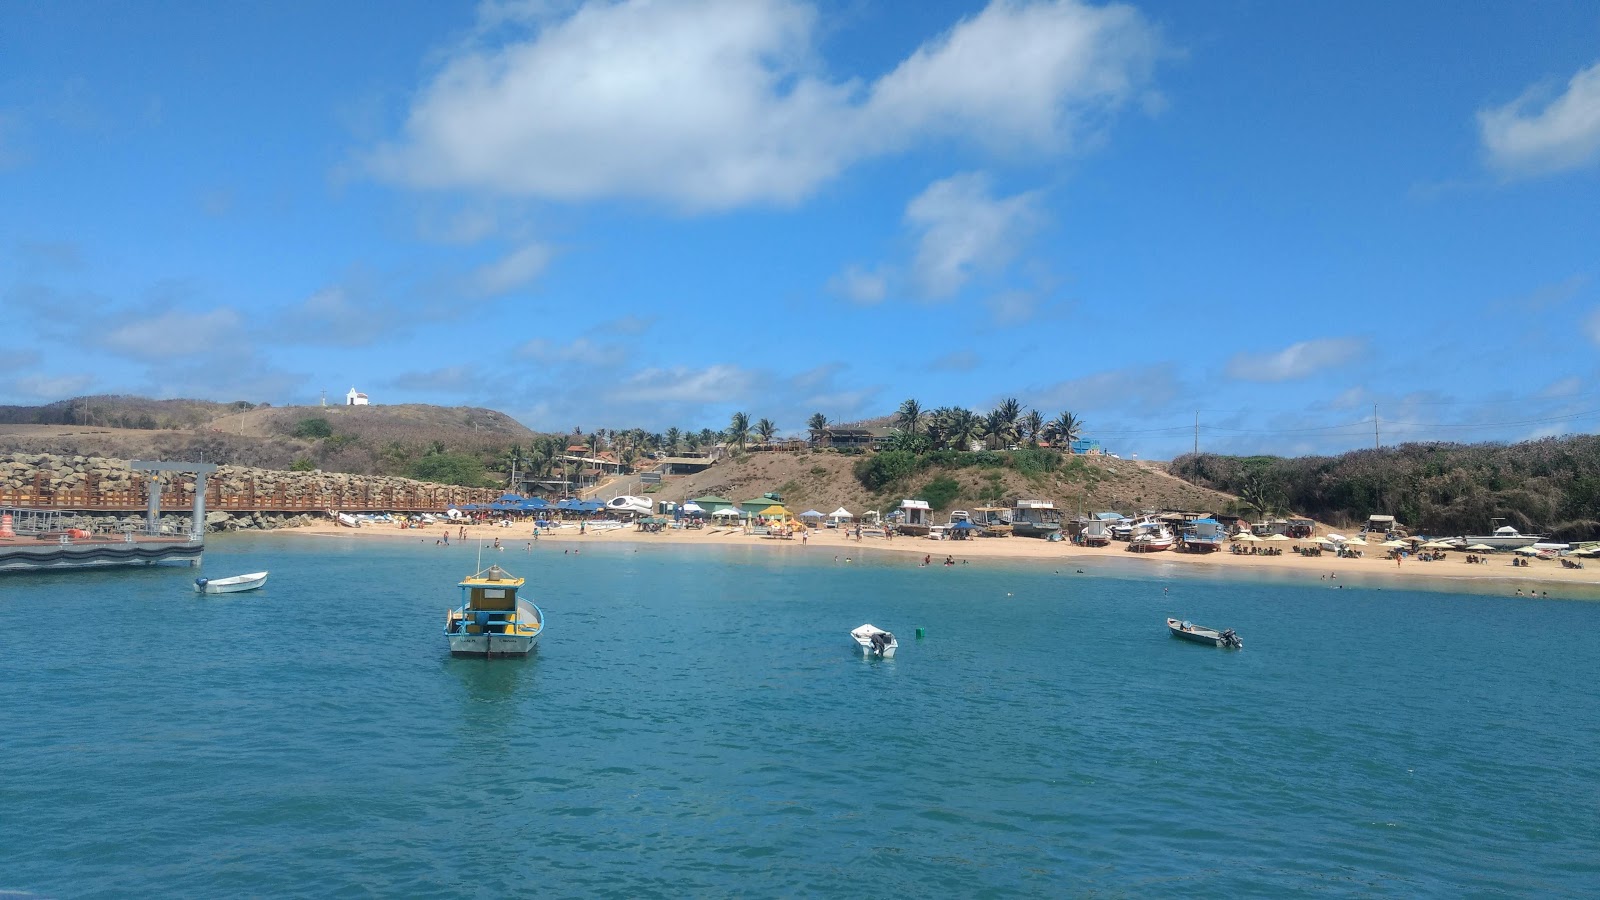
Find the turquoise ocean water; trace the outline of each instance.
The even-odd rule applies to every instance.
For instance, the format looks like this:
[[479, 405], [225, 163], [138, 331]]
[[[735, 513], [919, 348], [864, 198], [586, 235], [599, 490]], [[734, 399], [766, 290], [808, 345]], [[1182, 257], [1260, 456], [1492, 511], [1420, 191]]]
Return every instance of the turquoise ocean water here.
[[[910, 557], [834, 561], [832, 548], [685, 549], [592, 544], [576, 557], [551, 544], [492, 555], [528, 581], [550, 624], [528, 661], [451, 660], [441, 633], [444, 610], [475, 563], [475, 548], [387, 541], [267, 536], [215, 540], [202, 571], [214, 577], [270, 568], [270, 585], [250, 595], [198, 597], [188, 568], [0, 578], [0, 890], [51, 897], [220, 896], [837, 896], [890, 893], [929, 896], [1596, 895], [1600, 881], [1600, 603], [1218, 579], [1165, 580], [1162, 567], [1071, 569], [1042, 564], [918, 568]], [[1162, 621], [1169, 614], [1239, 630], [1247, 649], [1232, 654], [1171, 640]], [[867, 620], [898, 633], [900, 657], [863, 661], [846, 633]]]

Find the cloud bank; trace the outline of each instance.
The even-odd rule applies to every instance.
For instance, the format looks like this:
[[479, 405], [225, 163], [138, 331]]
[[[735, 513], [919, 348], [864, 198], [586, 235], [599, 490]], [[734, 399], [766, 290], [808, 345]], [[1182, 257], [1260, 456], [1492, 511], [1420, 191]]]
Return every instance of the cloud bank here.
[[692, 211], [798, 202], [853, 163], [902, 151], [920, 140], [964, 140], [1006, 154], [1068, 151], [1094, 135], [1111, 112], [1144, 95], [1160, 46], [1154, 30], [1136, 10], [1125, 5], [1093, 6], [1073, 0], [998, 0], [916, 49], [894, 69], [872, 83], [829, 77], [817, 55], [818, 12], [800, 0], [687, 0], [671, 3], [590, 0], [567, 14], [550, 14], [550, 4], [498, 4], [485, 11], [479, 37], [452, 52], [412, 100], [401, 137], [371, 150], [364, 163], [380, 179], [419, 189], [461, 189], [567, 201], [638, 196]]

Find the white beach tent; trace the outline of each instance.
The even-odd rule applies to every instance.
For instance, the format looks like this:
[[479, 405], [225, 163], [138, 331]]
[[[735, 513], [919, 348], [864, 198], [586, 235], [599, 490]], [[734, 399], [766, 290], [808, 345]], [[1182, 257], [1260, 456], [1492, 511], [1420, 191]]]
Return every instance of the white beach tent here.
[[828, 516], [827, 518], [837, 524], [853, 520], [854, 516], [848, 510], [841, 506]]
[[678, 507], [684, 514], [692, 515], [697, 514], [704, 514], [704, 509], [693, 501], [686, 501]]
[[729, 518], [738, 519], [743, 517], [743, 511], [736, 507], [727, 507], [719, 509], [712, 513], [712, 519], [725, 518]]

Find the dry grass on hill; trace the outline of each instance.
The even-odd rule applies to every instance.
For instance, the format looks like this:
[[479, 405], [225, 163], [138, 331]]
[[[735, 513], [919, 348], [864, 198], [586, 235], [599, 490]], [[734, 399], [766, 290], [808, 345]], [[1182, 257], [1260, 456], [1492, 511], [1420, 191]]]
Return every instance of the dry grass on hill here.
[[[842, 505], [854, 512], [877, 508], [886, 512], [904, 497], [916, 496], [920, 488], [940, 475], [948, 475], [960, 485], [960, 493], [948, 508], [974, 508], [983, 496], [1048, 499], [1067, 511], [1175, 509], [1222, 511], [1237, 503], [1236, 497], [1189, 484], [1168, 474], [1160, 463], [1083, 456], [1081, 470], [1049, 473], [1030, 478], [1010, 469], [932, 469], [911, 477], [908, 490], [893, 490], [875, 495], [860, 485], [851, 468], [860, 457], [821, 451], [753, 453], [723, 461], [696, 475], [669, 478], [651, 495], [665, 499], [680, 500], [713, 493], [739, 502], [769, 491], [780, 492], [787, 507], [796, 514], [810, 508], [826, 513]], [[625, 492], [626, 482], [619, 483], [602, 497]]]

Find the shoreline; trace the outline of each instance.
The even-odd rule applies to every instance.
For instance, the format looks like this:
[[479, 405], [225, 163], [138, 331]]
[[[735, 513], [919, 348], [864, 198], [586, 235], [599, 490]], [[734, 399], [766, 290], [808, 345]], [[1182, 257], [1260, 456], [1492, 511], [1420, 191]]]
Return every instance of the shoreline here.
[[[812, 532], [807, 541], [763, 538], [733, 530], [712, 529], [642, 533], [629, 527], [578, 534], [575, 528], [541, 533], [536, 542], [569, 545], [738, 546], [807, 553], [880, 553], [929, 557], [929, 565], [939, 565], [946, 556], [968, 561], [1054, 563], [1064, 566], [1107, 565], [1123, 571], [1214, 576], [1231, 572], [1283, 576], [1294, 582], [1329, 581], [1359, 587], [1396, 586], [1493, 594], [1537, 596], [1559, 588], [1564, 599], [1575, 589], [1587, 599], [1600, 599], [1600, 569], [1566, 569], [1551, 561], [1535, 560], [1529, 567], [1512, 567], [1510, 554], [1492, 556], [1489, 564], [1468, 564], [1460, 552], [1443, 561], [1404, 560], [1399, 566], [1381, 556], [1341, 559], [1335, 556], [1303, 557], [1289, 549], [1281, 556], [1234, 555], [1226, 550], [1204, 555], [1172, 552], [1129, 554], [1124, 543], [1096, 549], [1029, 538], [974, 538], [967, 541], [934, 541], [910, 536], [856, 540], [830, 528]], [[353, 529], [328, 522], [263, 531], [259, 533], [416, 541], [424, 543], [441, 539], [447, 526], [441, 524], [414, 529], [378, 526]], [[465, 525], [467, 542], [500, 540], [506, 548], [534, 542], [531, 526], [520, 524], [510, 528], [487, 525]], [[459, 542], [460, 524], [448, 526], [452, 544]]]

